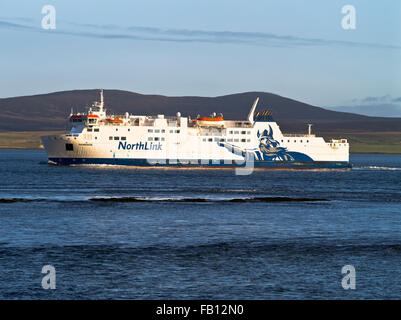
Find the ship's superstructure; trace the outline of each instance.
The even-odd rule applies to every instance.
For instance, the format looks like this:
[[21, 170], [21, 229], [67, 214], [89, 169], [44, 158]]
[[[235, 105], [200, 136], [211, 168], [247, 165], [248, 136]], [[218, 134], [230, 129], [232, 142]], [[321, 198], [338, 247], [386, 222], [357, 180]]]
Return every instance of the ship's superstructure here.
[[68, 134], [43, 136], [42, 140], [50, 162], [63, 165], [80, 164], [105, 164], [147, 166], [212, 167], [242, 167], [252, 162], [252, 167], [269, 168], [349, 168], [349, 145], [346, 139], [333, 140], [327, 142], [311, 133], [310, 126], [307, 134], [283, 134], [269, 111], [254, 113], [259, 99], [254, 102], [246, 120], [235, 121], [223, 119], [223, 115], [214, 114], [209, 117], [198, 117], [194, 119], [182, 116], [179, 112], [173, 118], [160, 114], [153, 116], [125, 114], [121, 115], [111, 115], [107, 113], [104, 105], [103, 90], [100, 90], [100, 102], [96, 102], [84, 113], [70, 114]]

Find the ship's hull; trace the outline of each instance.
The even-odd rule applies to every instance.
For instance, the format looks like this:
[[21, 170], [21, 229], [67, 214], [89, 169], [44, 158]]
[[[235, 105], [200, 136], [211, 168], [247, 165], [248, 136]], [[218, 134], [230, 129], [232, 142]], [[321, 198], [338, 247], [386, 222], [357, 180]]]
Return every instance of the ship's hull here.
[[253, 124], [233, 121], [225, 123], [226, 128], [192, 126], [188, 127], [188, 120], [181, 117], [179, 123], [172, 123], [163, 118], [156, 118], [152, 124], [136, 122], [120, 125], [83, 126], [75, 127], [67, 134], [41, 137], [50, 162], [61, 165], [104, 164], [146, 167], [225, 168], [306, 169], [326, 169], [349, 168], [349, 147], [346, 141], [341, 141], [326, 143], [323, 138], [312, 135], [283, 135], [275, 121], [257, 121]]
[[255, 161], [251, 163], [243, 161], [237, 161], [215, 160], [211, 161], [205, 160], [168, 159], [164, 160], [136, 159], [118, 158], [49, 158], [49, 161], [54, 164], [61, 165], [118, 165], [127, 166], [150, 167], [165, 167], [188, 168], [252, 168], [275, 169], [344, 169], [351, 168], [351, 164], [349, 162], [339, 161]]

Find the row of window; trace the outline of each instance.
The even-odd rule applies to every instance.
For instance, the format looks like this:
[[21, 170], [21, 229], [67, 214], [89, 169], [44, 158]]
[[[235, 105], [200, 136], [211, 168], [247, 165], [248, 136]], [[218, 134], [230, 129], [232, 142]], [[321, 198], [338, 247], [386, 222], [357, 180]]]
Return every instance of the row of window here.
[[[109, 136], [109, 140], [121, 140], [125, 141], [126, 139], [126, 137], [124, 136], [118, 137], [120, 136]], [[148, 141], [165, 141], [165, 138], [163, 137], [148, 137]]]
[[165, 138], [163, 137], [159, 138], [161, 137], [148, 137], [148, 141], [165, 141]]
[[[148, 133], [165, 133], [165, 129], [148, 129]], [[169, 133], [180, 133], [180, 130], [169, 130]]]
[[[118, 128], [116, 128], [116, 131], [118, 131]], [[128, 128], [128, 131], [130, 131], [130, 128]]]
[[83, 123], [87, 122], [90, 124], [96, 124], [97, 120], [98, 119], [88, 119], [88, 122], [87, 119], [85, 118], [72, 118], [71, 117], [70, 122], [78, 123], [76, 122], [80, 123], [85, 122]]
[[[229, 131], [229, 134], [240, 134], [240, 132], [238, 131]], [[252, 133], [249, 131], [241, 131], [241, 134], [246, 134], [250, 135]]]
[[[148, 129], [148, 133], [165, 133], [165, 129]], [[87, 132], [99, 132], [99, 128], [93, 128], [89, 127], [91, 128], [87, 128]], [[240, 132], [238, 131], [229, 131], [229, 134], [240, 134]], [[241, 131], [241, 134], [246, 134], [250, 135], [252, 133], [249, 131]], [[180, 133], [180, 130], [169, 130], [170, 133]], [[118, 131], [118, 128], [116, 128], [116, 131]], [[127, 130], [130, 131], [130, 129]], [[206, 135], [208, 135], [207, 133]]]
[[[227, 141], [228, 142], [250, 142], [250, 139], [227, 139]], [[217, 142], [225, 142], [226, 140], [226, 139], [222, 138], [214, 138], [214, 141]], [[207, 142], [205, 141], [212, 142], [213, 140], [213, 138], [203, 138], [203, 142]]]
[[121, 137], [116, 136], [112, 137], [114, 136], [109, 136], [109, 140], [126, 140], [126, 137], [123, 136]]
[[[299, 141], [295, 140], [294, 139], [294, 143], [297, 143]], [[302, 141], [304, 140], [299, 140], [300, 143], [304, 142]], [[309, 140], [306, 140], [306, 143], [309, 143]], [[284, 141], [285, 140], [281, 140], [282, 144]], [[290, 143], [290, 140], [286, 141], [289, 143]]]

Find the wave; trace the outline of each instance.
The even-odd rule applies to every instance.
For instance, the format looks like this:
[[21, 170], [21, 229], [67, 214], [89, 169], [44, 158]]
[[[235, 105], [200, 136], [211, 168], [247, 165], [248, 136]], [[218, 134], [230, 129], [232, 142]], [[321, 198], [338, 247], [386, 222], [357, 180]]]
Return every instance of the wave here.
[[238, 198], [221, 199], [205, 198], [161, 198], [155, 197], [151, 198], [145, 197], [100, 197], [96, 198], [90, 198], [89, 201], [108, 202], [146, 202], [150, 201], [157, 202], [234, 202], [238, 203], [245, 202], [301, 202], [324, 201], [331, 201], [327, 199], [311, 198], [301, 198], [279, 197], [260, 197]]
[[129, 202], [146, 202], [150, 201], [163, 202], [206, 202], [209, 200], [205, 198], [158, 198], [132, 197], [104, 197], [102, 198], [90, 198], [89, 201], [108, 202], [122, 202], [120, 203]]
[[142, 255], [150, 256], [167, 255], [171, 257], [174, 253], [178, 259], [194, 255], [196, 257], [211, 255], [221, 257], [225, 255], [244, 256], [257, 255], [265, 253], [288, 258], [288, 254], [293, 255], [301, 254], [314, 256], [318, 259], [323, 255], [331, 256], [337, 254], [375, 253], [386, 256], [392, 255], [399, 256], [401, 252], [401, 245], [398, 238], [380, 239], [365, 238], [358, 236], [351, 239], [332, 239], [325, 237], [292, 237], [284, 239], [280, 238], [233, 239], [229, 241], [215, 241], [199, 243], [168, 243], [158, 242], [150, 244], [119, 244], [115, 243], [85, 244], [39, 245], [34, 247], [14, 246], [6, 242], [0, 243], [0, 253], [9, 256], [33, 254], [44, 252], [61, 253], [60, 257], [69, 256], [75, 258], [95, 259], [100, 256], [109, 256], [115, 258], [127, 256]]
[[352, 169], [361, 170], [386, 170], [397, 171], [401, 170], [401, 168], [399, 167], [394, 167], [376, 166], [361, 166], [359, 167], [355, 167]]
[[307, 202], [326, 201], [330, 201], [329, 199], [317, 198], [301, 198], [281, 197], [255, 197], [251, 198], [247, 198], [231, 199], [230, 202], [246, 202], [250, 201], [263, 202]]
[[47, 199], [39, 198], [35, 199], [21, 198], [0, 198], [0, 203], [8, 203], [25, 202], [40, 202], [47, 201]]
[[22, 203], [35, 202], [64, 202], [73, 203], [77, 202], [81, 203], [83, 202], [90, 203], [98, 202], [105, 203], [123, 203], [146, 202], [160, 202], [164, 203], [168, 202], [177, 203], [215, 203], [219, 202], [224, 203], [235, 203], [258, 202], [307, 202], [330, 201], [329, 199], [315, 198], [268, 197], [255, 197], [233, 198], [189, 198], [167, 197], [96, 197], [94, 198], [90, 198], [84, 199], [80, 198], [72, 199], [58, 199], [38, 198], [34, 199], [30, 198], [0, 198], [0, 204]]
[[78, 203], [86, 202], [90, 199], [77, 198], [73, 199], [74, 198], [66, 198], [62, 197], [64, 198], [0, 198], [0, 204], [24, 203], [41, 202], [53, 202], [58, 203], [56, 202], [65, 203], [73, 203], [77, 202]]

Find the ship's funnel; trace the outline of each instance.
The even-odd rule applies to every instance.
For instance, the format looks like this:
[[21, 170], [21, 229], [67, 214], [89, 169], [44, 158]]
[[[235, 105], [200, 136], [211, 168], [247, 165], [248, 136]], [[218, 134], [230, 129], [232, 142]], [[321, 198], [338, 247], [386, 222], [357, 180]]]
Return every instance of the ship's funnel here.
[[251, 109], [248, 115], [248, 121], [253, 123], [254, 121], [254, 112], [258, 103], [259, 99], [259, 97], [257, 97], [253, 104]]

